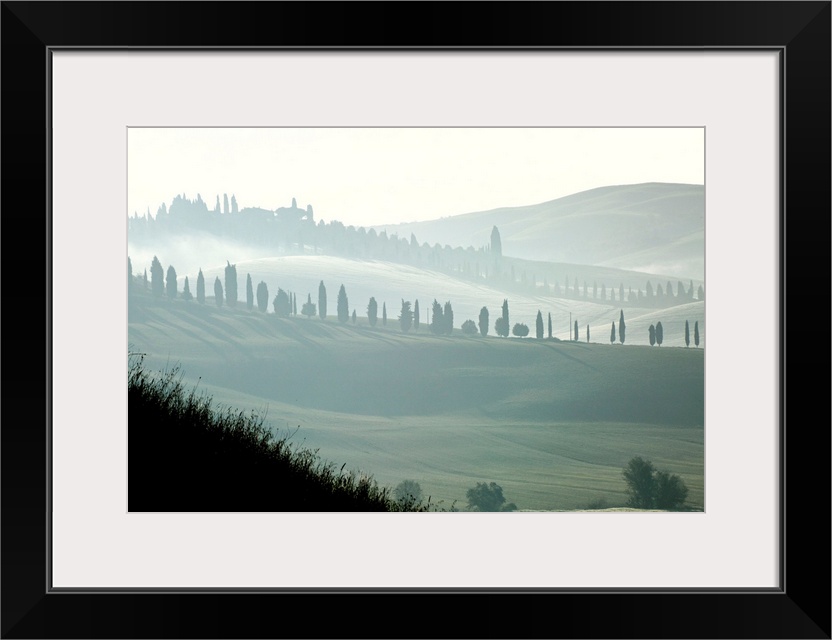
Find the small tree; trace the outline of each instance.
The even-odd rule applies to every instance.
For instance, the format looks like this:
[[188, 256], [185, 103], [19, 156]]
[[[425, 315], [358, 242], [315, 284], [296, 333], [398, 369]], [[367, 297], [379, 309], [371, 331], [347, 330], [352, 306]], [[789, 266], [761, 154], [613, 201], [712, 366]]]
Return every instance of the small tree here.
[[223, 288], [220, 280], [218, 275], [215, 280], [214, 286], [215, 302], [217, 307], [221, 307], [223, 303]]
[[656, 337], [655, 326], [651, 324], [648, 329], [649, 333], [649, 342], [651, 346], [654, 346], [656, 339]]
[[444, 333], [449, 335], [453, 333], [454, 316], [451, 304], [449, 301], [446, 301], [442, 315], [444, 323]]
[[588, 344], [590, 341], [590, 326], [589, 323], [586, 327], [586, 340]]
[[154, 296], [161, 297], [164, 292], [164, 271], [160, 262], [156, 256], [154, 256], [151, 266], [151, 289]]
[[655, 336], [657, 344], [661, 346], [663, 339], [663, 331], [662, 322], [657, 322], [655, 330]]
[[700, 338], [698, 326], [698, 321], [695, 321], [694, 330], [694, 341], [695, 347], [699, 348], [698, 347], [700, 343]]
[[610, 339], [611, 344], [614, 344], [616, 340], [615, 322], [612, 322], [611, 330]]
[[186, 301], [190, 301], [193, 297], [190, 291], [189, 284], [189, 280], [187, 276], [186, 276], [184, 281], [183, 298]]
[[623, 345], [625, 341], [625, 329], [626, 327], [624, 319], [623, 308], [620, 312], [619, 327], [619, 342]]
[[[420, 324], [420, 314], [419, 303], [418, 299], [414, 302], [413, 318], [413, 322], [414, 330], [418, 331]], [[416, 236], [411, 236], [414, 237]]]
[[252, 311], [254, 302], [254, 294], [251, 276], [250, 277], [250, 273], [247, 273], [246, 286], [246, 305], [248, 311]]
[[371, 297], [368, 304], [367, 311], [368, 321], [370, 326], [375, 328], [377, 321], [377, 303], [374, 297]]
[[302, 305], [301, 313], [309, 319], [317, 314], [317, 310], [316, 304], [311, 302], [311, 293], [308, 294], [307, 302]]
[[197, 282], [197, 289], [196, 298], [198, 303], [203, 304], [205, 303], [205, 283], [203, 274], [200, 267], [198, 275]]
[[578, 341], [579, 339], [579, 335], [578, 322], [576, 319], [574, 322], [574, 341]]
[[177, 275], [175, 270], [173, 266], [169, 266], [167, 273], [166, 280], [166, 293], [169, 299], [174, 299], [177, 295]]
[[439, 335], [445, 332], [445, 327], [443, 309], [441, 305], [435, 298], [432, 304], [432, 314], [430, 326], [430, 331], [435, 334]]
[[488, 332], [489, 318], [489, 313], [487, 307], [483, 306], [481, 309], [479, 315], [479, 329], [480, 333], [483, 337], [487, 336]]
[[536, 339], [543, 339], [544, 335], [544, 326], [543, 321], [542, 314], [540, 310], [538, 310], [536, 321]]
[[318, 296], [318, 310], [321, 320], [325, 320], [327, 313], [327, 302], [326, 289], [322, 280], [319, 285]]
[[690, 336], [689, 321], [687, 320], [686, 319], [685, 324], [684, 336], [686, 347], [687, 348], [688, 348], [690, 343]]
[[337, 316], [340, 323], [345, 323], [349, 320], [348, 300], [343, 283], [340, 287], [337, 299]]
[[400, 505], [405, 507], [414, 506], [420, 502], [422, 498], [422, 491], [419, 483], [412, 480], [404, 480], [397, 485], [393, 492], [396, 502]]
[[671, 475], [663, 471], [657, 471], [654, 478], [655, 490], [655, 509], [676, 510], [683, 506], [688, 494], [688, 490], [682, 479], [677, 475]]
[[526, 337], [529, 333], [529, 327], [522, 323], [516, 323], [512, 330], [513, 335], [520, 337]]
[[471, 335], [476, 334], [478, 331], [477, 324], [473, 320], [469, 319], [461, 324], [461, 329], [464, 334]]
[[286, 291], [279, 287], [277, 293], [273, 301], [273, 307], [275, 314], [279, 317], [288, 317], [291, 312], [291, 305], [289, 297]]
[[487, 484], [478, 482], [475, 487], [468, 489], [466, 493], [466, 497], [469, 511], [489, 512], [506, 511], [516, 510], [516, 506], [512, 503], [506, 505], [502, 487], [493, 482]]
[[553, 336], [552, 331], [552, 319], [550, 311], [548, 314], [548, 337], [550, 340]]
[[382, 314], [382, 322], [383, 326], [386, 326], [387, 322], [386, 302], [383, 303]]
[[261, 281], [258, 285], [256, 295], [258, 308], [260, 312], [266, 313], [268, 304], [269, 295], [267, 286], [265, 282]]
[[236, 265], [231, 265], [228, 260], [225, 270], [225, 290], [227, 305], [232, 308], [236, 306], [238, 296], [237, 295], [237, 278]]
[[654, 478], [655, 468], [651, 462], [640, 457], [636, 456], [629, 461], [622, 474], [627, 485], [628, 500], [627, 505], [632, 508], [649, 509], [653, 508], [654, 484]]
[[402, 299], [401, 311], [399, 317], [400, 327], [403, 332], [408, 332], [412, 325], [413, 315], [411, 308], [411, 303]]
[[507, 299], [504, 299], [502, 306], [502, 315], [495, 323], [495, 329], [498, 335], [505, 337], [509, 336], [510, 329], [508, 304]]

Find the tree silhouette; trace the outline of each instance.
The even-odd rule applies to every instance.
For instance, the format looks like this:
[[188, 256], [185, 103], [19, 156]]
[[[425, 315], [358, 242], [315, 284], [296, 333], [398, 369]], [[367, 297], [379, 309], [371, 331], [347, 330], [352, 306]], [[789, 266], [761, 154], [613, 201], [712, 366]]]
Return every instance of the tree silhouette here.
[[146, 291], [148, 288], [148, 284], [147, 269], [145, 268], [143, 272], [142, 281], [143, 279], [143, 287]]
[[177, 277], [176, 272], [172, 264], [168, 269], [166, 279], [166, 293], [168, 298], [173, 299], [177, 296]]
[[663, 330], [662, 323], [658, 322], [655, 329], [656, 335], [656, 341], [659, 346], [661, 346], [663, 339]]
[[671, 475], [663, 471], [657, 471], [654, 477], [655, 493], [655, 508], [660, 509], [675, 510], [681, 507], [687, 498], [688, 490], [681, 478], [677, 475]]
[[214, 286], [215, 302], [217, 307], [221, 307], [223, 303], [223, 289], [222, 284], [218, 276], [217, 276], [215, 280]]
[[704, 300], [705, 296], [704, 289], [702, 285], [700, 285], [697, 290], [697, 299], [701, 301]]
[[387, 322], [386, 302], [383, 302], [382, 315], [382, 322], [383, 326], [386, 326]]
[[536, 339], [543, 339], [544, 335], [544, 325], [541, 311], [538, 310], [536, 321]]
[[437, 335], [443, 334], [445, 331], [445, 327], [442, 306], [435, 298], [432, 304], [432, 314], [430, 326], [430, 331]]
[[548, 316], [548, 338], [550, 339], [553, 337], [552, 332], [552, 321], [551, 314], [549, 311]]
[[411, 328], [413, 319], [413, 312], [411, 308], [411, 303], [402, 299], [402, 304], [399, 319], [401, 330], [406, 333]]
[[700, 343], [700, 339], [698, 325], [698, 321], [695, 321], [694, 330], [694, 341], [695, 347], [699, 348], [698, 347]]
[[368, 304], [367, 310], [368, 322], [371, 327], [375, 327], [377, 322], [377, 303], [374, 297], [371, 297]]
[[512, 330], [513, 335], [520, 337], [526, 337], [529, 333], [529, 327], [522, 323], [516, 323]]
[[279, 317], [289, 317], [291, 310], [291, 305], [289, 297], [286, 291], [279, 287], [277, 293], [273, 301], [273, 307], [275, 314]]
[[464, 334], [471, 335], [478, 333], [477, 324], [473, 320], [469, 319], [463, 322], [461, 326], [461, 330]]
[[629, 461], [622, 474], [627, 485], [628, 500], [627, 505], [632, 508], [647, 509], [653, 508], [654, 485], [654, 477], [655, 469], [651, 462], [640, 457], [636, 456]]
[[292, 292], [292, 315], [297, 315], [297, 309], [296, 294]]
[[590, 341], [590, 326], [591, 325], [587, 324], [586, 329], [586, 340], [588, 344]]
[[197, 282], [197, 289], [196, 298], [198, 303], [203, 304], [205, 303], [205, 283], [203, 274], [200, 267], [198, 275]]
[[616, 339], [615, 323], [613, 321], [612, 323], [611, 329], [610, 340], [611, 344], [614, 344]]
[[489, 318], [489, 313], [487, 307], [483, 306], [481, 309], [479, 315], [479, 320], [478, 324], [480, 333], [483, 337], [487, 336], [488, 332]]
[[154, 296], [161, 297], [164, 293], [164, 271], [160, 262], [156, 256], [154, 256], [151, 266], [151, 289]]
[[301, 313], [309, 319], [317, 314], [317, 307], [311, 300], [311, 293], [308, 294], [307, 302], [302, 305]]
[[246, 302], [247, 310], [250, 311], [253, 309], [254, 299], [254, 295], [252, 282], [251, 278], [250, 273], [247, 273], [246, 286]]
[[257, 299], [257, 303], [259, 311], [265, 313], [267, 312], [268, 301], [269, 297], [267, 285], [263, 280], [258, 285], [256, 295]]
[[345, 323], [349, 320], [348, 300], [343, 283], [340, 287], [337, 298], [337, 316], [340, 323]]
[[502, 337], [508, 337], [510, 329], [509, 318], [509, 312], [507, 299], [504, 299], [502, 306], [502, 315], [495, 323], [495, 329], [498, 335]]
[[444, 333], [449, 335], [452, 334], [453, 328], [453, 320], [454, 316], [451, 304], [448, 300], [444, 306], [443, 315]]
[[620, 312], [619, 327], [619, 339], [621, 344], [623, 345], [625, 341], [625, 331], [626, 327], [624, 319], [623, 308]]
[[[418, 299], [416, 299], [414, 305], [413, 320], [414, 330], [418, 331], [420, 324], [420, 314], [419, 303]], [[415, 236], [412, 236], [414, 240], [415, 240]]]
[[493, 226], [491, 234], [491, 252], [496, 258], [500, 258], [502, 255], [502, 250], [501, 239], [500, 234], [497, 227]]
[[487, 512], [493, 512], [515, 510], [516, 506], [512, 503], [505, 505], [505, 500], [502, 487], [493, 482], [488, 484], [484, 483], [477, 483], [476, 486], [467, 490], [466, 495], [468, 510], [472, 511]]
[[651, 324], [648, 329], [649, 333], [649, 342], [651, 346], [654, 346], [656, 339], [656, 337], [655, 326]]
[[323, 281], [320, 281], [318, 295], [318, 310], [321, 320], [325, 320], [327, 313], [327, 301], [326, 290]]
[[412, 506], [418, 504], [422, 498], [422, 491], [419, 483], [411, 480], [404, 480], [395, 487], [394, 491], [394, 495], [396, 502], [403, 506]]
[[578, 341], [579, 339], [579, 334], [578, 323], [576, 319], [574, 322], [574, 341]]
[[225, 292], [227, 305], [232, 308], [236, 306], [237, 300], [237, 278], [236, 265], [232, 265], [227, 260], [227, 265], [225, 269]]
[[687, 319], [685, 322], [685, 329], [684, 336], [685, 340], [686, 348], [689, 347], [690, 341], [690, 335], [689, 322]]
[[186, 301], [190, 301], [193, 297], [190, 291], [189, 284], [189, 280], [187, 276], [186, 276], [184, 281], [183, 298]]

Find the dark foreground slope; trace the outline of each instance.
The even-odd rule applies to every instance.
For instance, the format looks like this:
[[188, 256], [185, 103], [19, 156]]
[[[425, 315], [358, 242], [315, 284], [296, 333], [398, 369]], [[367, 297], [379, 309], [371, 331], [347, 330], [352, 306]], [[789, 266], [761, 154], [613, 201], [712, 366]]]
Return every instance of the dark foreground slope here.
[[427, 506], [413, 505], [403, 507], [393, 501], [386, 488], [380, 488], [371, 477], [344, 472], [319, 459], [314, 451], [294, 448], [284, 439], [275, 441], [258, 416], [230, 410], [220, 413], [212, 409], [210, 399], [185, 390], [175, 370], [157, 376], [149, 375], [143, 368], [141, 359], [131, 365], [128, 381], [129, 458], [128, 465], [128, 511], [382, 511], [427, 510]]

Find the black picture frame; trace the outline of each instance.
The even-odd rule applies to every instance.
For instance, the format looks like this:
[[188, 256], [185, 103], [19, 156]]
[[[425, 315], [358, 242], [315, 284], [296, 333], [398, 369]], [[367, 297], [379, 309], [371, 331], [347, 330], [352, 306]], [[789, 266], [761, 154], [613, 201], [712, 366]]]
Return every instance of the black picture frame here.
[[[830, 638], [830, 419], [827, 377], [829, 359], [810, 343], [807, 328], [829, 305], [830, 217], [830, 2], [750, 2], [566, 2], [532, 3], [2, 2], [2, 55], [2, 294], [7, 312], [2, 317], [1, 541], [2, 617], [0, 632], [4, 638], [345, 637]], [[782, 78], [780, 271], [781, 295], [779, 350], [781, 369], [781, 586], [775, 590], [573, 591], [360, 591], [287, 593], [211, 591], [202, 593], [54, 593], [49, 589], [47, 559], [49, 520], [49, 340], [51, 325], [50, 259], [49, 120], [48, 96], [50, 50], [64, 47], [98, 49], [140, 47], [206, 49], [221, 47], [524, 49], [534, 47], [630, 49], [766, 49], [780, 52]]]

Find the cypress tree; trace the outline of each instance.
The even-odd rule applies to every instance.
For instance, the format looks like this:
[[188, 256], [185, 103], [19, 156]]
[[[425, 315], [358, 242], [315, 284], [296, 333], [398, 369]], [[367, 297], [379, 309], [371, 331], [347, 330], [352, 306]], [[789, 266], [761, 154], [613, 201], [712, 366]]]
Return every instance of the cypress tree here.
[[382, 320], [383, 326], [386, 326], [387, 322], [386, 302], [383, 303], [382, 316]]
[[657, 342], [660, 347], [663, 341], [663, 330], [662, 323], [658, 322], [655, 329], [656, 333], [656, 342]]
[[550, 340], [553, 336], [552, 335], [552, 321], [551, 314], [549, 311], [548, 316], [548, 337]]
[[698, 347], [700, 343], [700, 339], [698, 325], [698, 321], [695, 321], [694, 330], [694, 341], [695, 347], [699, 348]]
[[203, 304], [205, 303], [205, 283], [203, 274], [200, 267], [198, 275], [197, 282], [197, 292], [196, 297], [198, 303]]
[[167, 273], [166, 282], [166, 291], [167, 295], [170, 299], [174, 299], [177, 294], [177, 277], [176, 272], [173, 266], [169, 266]]
[[487, 336], [488, 330], [489, 318], [489, 314], [488, 310], [485, 306], [481, 308], [479, 315], [479, 331], [483, 337]]
[[579, 339], [579, 334], [578, 323], [576, 319], [574, 322], [574, 341], [578, 341]]
[[615, 324], [616, 323], [612, 322], [611, 330], [610, 339], [611, 344], [614, 344], [616, 339]]
[[292, 315], [297, 315], [297, 310], [296, 295], [294, 292], [292, 295]]
[[291, 312], [291, 304], [289, 294], [281, 288], [279, 288], [273, 302], [273, 307], [275, 314], [279, 317], [288, 317]]
[[229, 307], [235, 307], [238, 299], [237, 290], [237, 278], [236, 265], [231, 265], [228, 260], [225, 270], [225, 286], [226, 302]]
[[337, 299], [337, 316], [340, 323], [345, 323], [349, 320], [348, 300], [343, 283], [340, 287]]
[[[418, 331], [420, 324], [420, 314], [419, 303], [418, 299], [414, 302], [413, 320], [414, 330]], [[415, 241], [415, 236], [412, 236], [412, 243], [414, 239]]]
[[372, 327], [375, 327], [377, 322], [377, 303], [374, 297], [371, 297], [367, 308], [367, 313], [369, 325]]
[[254, 295], [251, 277], [249, 272], [247, 275], [246, 288], [246, 298], [247, 310], [250, 311], [253, 309], [254, 299]]
[[302, 305], [301, 313], [309, 319], [313, 316], [316, 315], [317, 311], [315, 304], [311, 302], [311, 293], [308, 293], [307, 302]]
[[148, 282], [147, 271], [148, 270], [144, 269], [143, 276], [143, 284], [145, 291], [148, 287]]
[[164, 272], [161, 263], [155, 255], [151, 265], [151, 289], [154, 296], [161, 297], [164, 292]]
[[587, 324], [586, 329], [586, 340], [588, 344], [590, 341], [590, 326], [591, 325]]
[[401, 328], [403, 332], [408, 332], [412, 325], [413, 316], [413, 312], [411, 309], [411, 303], [402, 299], [402, 304], [399, 319]]
[[318, 312], [321, 320], [325, 320], [327, 313], [327, 301], [326, 290], [323, 281], [320, 281], [319, 287], [318, 298]]
[[541, 310], [538, 310], [536, 321], [536, 339], [543, 339], [544, 335], [544, 327]]
[[215, 300], [217, 307], [221, 307], [223, 303], [223, 288], [220, 280], [218, 275], [215, 280], [214, 286]]
[[452, 334], [453, 328], [453, 312], [451, 304], [449, 301], [446, 301], [444, 308], [443, 314], [444, 324], [444, 333], [448, 334]]
[[193, 297], [190, 291], [189, 284], [189, 280], [187, 276], [186, 276], [184, 281], [183, 298], [186, 301], [190, 301]]
[[656, 341], [656, 335], [655, 326], [651, 324], [648, 329], [649, 333], [649, 342], [651, 346], [655, 346], [654, 345]]
[[690, 336], [689, 323], [687, 319], [685, 322], [685, 334], [684, 332], [686, 348], [687, 347], [689, 347], [690, 341]]
[[432, 304], [432, 310], [430, 328], [431, 332], [437, 335], [444, 333], [444, 322], [442, 306], [435, 298]]
[[621, 344], [623, 345], [625, 341], [625, 331], [626, 327], [624, 319], [623, 308], [620, 313], [619, 326], [619, 339]]
[[267, 312], [268, 301], [269, 295], [267, 286], [265, 282], [261, 281], [257, 287], [257, 303], [259, 311], [265, 313]]

